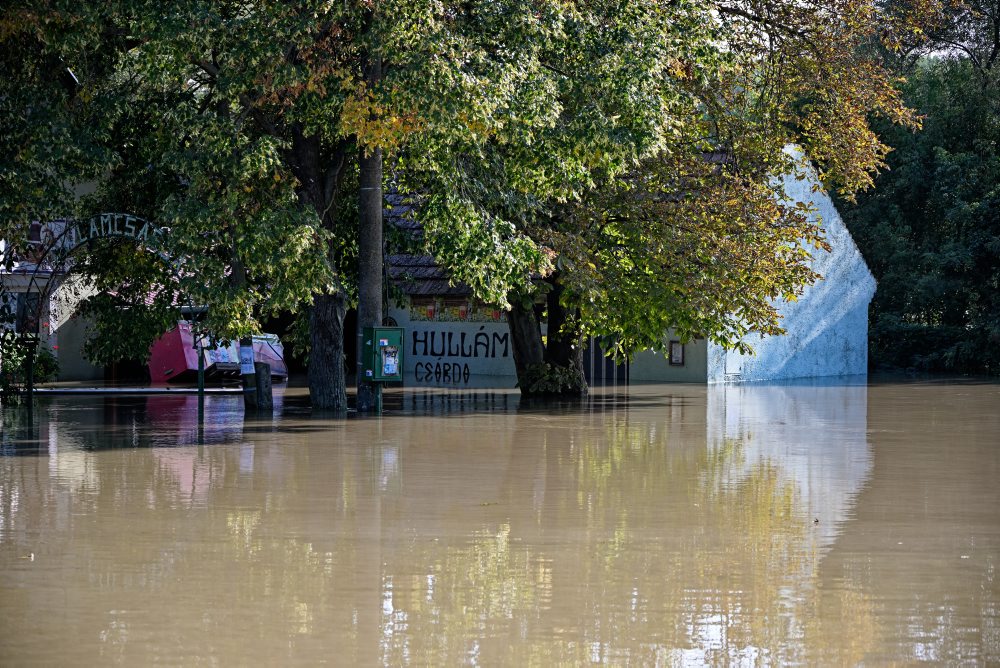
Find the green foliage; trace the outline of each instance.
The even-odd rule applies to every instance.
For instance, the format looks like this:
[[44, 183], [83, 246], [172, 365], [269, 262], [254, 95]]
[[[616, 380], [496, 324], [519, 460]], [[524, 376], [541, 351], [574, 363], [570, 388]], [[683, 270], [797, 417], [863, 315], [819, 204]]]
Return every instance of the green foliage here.
[[835, 5], [790, 3], [644, 2], [548, 6], [525, 25], [500, 9], [475, 6], [488, 48], [466, 63], [465, 75], [484, 86], [493, 85], [488, 106], [468, 105], [465, 132], [449, 123], [428, 124], [413, 136], [402, 163], [404, 190], [414, 193], [429, 250], [482, 299], [496, 302], [530, 293], [529, 274], [558, 275], [564, 312], [577, 315], [580, 330], [616, 341], [616, 354], [664, 346], [663, 333], [672, 326], [682, 337], [707, 336], [727, 347], [746, 348], [741, 338], [749, 332], [781, 333], [776, 303], [794, 299], [816, 276], [809, 267], [811, 254], [823, 251], [822, 230], [800, 203], [782, 201], [778, 175], [805, 170], [812, 160], [825, 184], [849, 194], [868, 186], [889, 150], [869, 126], [869, 113], [912, 128], [917, 121], [901, 101], [890, 72], [860, 48], [875, 39], [895, 45], [912, 27], [871, 1], [852, 0]]
[[844, 218], [880, 284], [871, 311], [871, 360], [875, 365], [952, 372], [1000, 374], [1000, 206], [1000, 108], [994, 74], [981, 70], [970, 57], [931, 58], [920, 61], [903, 89], [906, 100], [925, 116], [923, 131], [912, 135], [890, 127], [880, 127], [883, 138], [897, 148], [888, 158], [891, 170], [880, 176], [875, 190], [859, 198], [856, 206], [844, 210]]
[[21, 392], [23, 381], [23, 364], [26, 356], [25, 351], [14, 332], [9, 330], [4, 330], [0, 335], [0, 397], [5, 399]]
[[92, 39], [95, 26], [76, 15], [60, 11], [49, 12], [34, 3], [14, 0], [0, 10], [0, 122], [0, 237], [11, 243], [24, 238], [27, 227], [32, 221], [57, 219], [76, 214], [78, 199], [74, 186], [97, 175], [107, 167], [112, 155], [104, 141], [107, 136], [100, 120], [108, 111], [78, 83], [93, 73], [107, 73], [108, 60], [96, 52], [86, 61], [74, 58], [80, 48]]
[[92, 323], [83, 353], [93, 364], [106, 365], [125, 360], [147, 361], [151, 344], [182, 318], [181, 307], [190, 305], [183, 301], [183, 293], [170, 265], [158, 255], [125, 240], [109, 240], [93, 243], [78, 254], [74, 271], [86, 279], [78, 284], [77, 291], [88, 296], [80, 301], [79, 314]]
[[[27, 381], [25, 364], [27, 359], [28, 350], [18, 335], [9, 330], [4, 330], [0, 335], [0, 398], [8, 401], [23, 390]], [[39, 347], [35, 352], [35, 356], [33, 368], [33, 379], [36, 384], [53, 381], [58, 377], [59, 369], [58, 360], [52, 351], [46, 347]]]
[[525, 396], [553, 396], [557, 395], [570, 396], [579, 396], [586, 392], [586, 382], [581, 372], [575, 368], [556, 365], [549, 363], [528, 365], [525, 372], [519, 380], [518, 385]]
[[36, 382], [49, 382], [54, 380], [58, 377], [59, 369], [59, 364], [58, 359], [50, 349], [46, 348], [40, 348], [37, 353], [35, 361], [34, 374]]
[[[15, 56], [5, 55], [4, 66], [30, 88], [0, 96], [16, 115], [33, 110], [32, 94], [57, 115], [50, 127], [85, 128], [108, 157], [34, 162], [34, 173], [64, 186], [85, 173], [102, 176], [92, 204], [138, 214], [170, 229], [156, 250], [175, 261], [172, 271], [149, 274], [141, 263], [108, 274], [105, 288], [129, 297], [91, 300], [102, 342], [90, 351], [100, 359], [142, 349], [150, 331], [178, 299], [208, 306], [206, 326], [224, 339], [250, 334], [265, 311], [301, 311], [319, 293], [353, 294], [356, 284], [358, 156], [376, 147], [385, 153], [393, 180], [417, 204], [426, 248], [482, 299], [496, 303], [532, 290], [532, 278], [559, 269], [565, 309], [582, 328], [616, 339], [624, 349], [657, 344], [666, 325], [735, 345], [744, 331], [778, 332], [772, 299], [790, 298], [814, 277], [805, 267], [806, 246], [818, 247], [817, 230], [795, 206], [775, 206], [773, 177], [803, 162], [782, 149], [789, 143], [801, 144], [829, 183], [849, 191], [867, 185], [888, 151], [866, 124], [870, 110], [897, 122], [912, 123], [883, 69], [857, 48], [867, 40], [892, 37], [900, 25], [882, 22], [882, 5], [871, 0], [810, 3], [631, 0], [582, 3], [476, 0], [460, 3], [386, 2], [278, 2], [106, 0], [48, 4], [46, 13], [19, 6], [3, 13], [4, 48], [26, 44], [34, 66], [54, 57], [80, 66], [81, 91], [60, 97], [38, 68], [19, 71]], [[88, 157], [86, 136], [33, 137], [29, 146], [59, 145]], [[15, 192], [11, 201], [26, 202], [22, 221], [53, 209]], [[163, 295], [163, 307], [141, 315], [140, 296]], [[136, 339], [118, 348], [108, 344], [132, 330]], [[22, 140], [19, 131], [3, 135], [12, 151]]]
[[305, 311], [296, 314], [293, 320], [287, 328], [282, 337], [283, 342], [287, 349], [290, 349], [292, 353], [301, 359], [307, 365], [311, 349], [309, 313]]

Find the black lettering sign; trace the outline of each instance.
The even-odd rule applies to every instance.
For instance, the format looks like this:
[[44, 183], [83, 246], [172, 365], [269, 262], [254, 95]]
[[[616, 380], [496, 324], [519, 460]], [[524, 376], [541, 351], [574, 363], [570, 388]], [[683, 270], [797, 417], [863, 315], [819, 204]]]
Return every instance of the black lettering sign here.
[[[414, 356], [427, 356], [427, 351], [428, 331], [421, 331], [414, 329], [412, 332], [412, 345], [411, 354]], [[418, 352], [418, 344], [422, 345], [422, 352]]]
[[467, 363], [417, 362], [414, 368], [414, 376], [417, 383], [432, 382], [451, 385], [468, 384], [471, 374], [471, 369]]
[[472, 333], [466, 331], [413, 329], [411, 335], [411, 356], [446, 358], [510, 358], [510, 332], [487, 332], [482, 325], [479, 331]]
[[493, 348], [491, 354], [492, 358], [497, 356], [497, 345], [501, 343], [504, 347], [504, 351], [502, 357], [509, 357], [509, 332], [504, 334], [494, 333], [493, 336]]

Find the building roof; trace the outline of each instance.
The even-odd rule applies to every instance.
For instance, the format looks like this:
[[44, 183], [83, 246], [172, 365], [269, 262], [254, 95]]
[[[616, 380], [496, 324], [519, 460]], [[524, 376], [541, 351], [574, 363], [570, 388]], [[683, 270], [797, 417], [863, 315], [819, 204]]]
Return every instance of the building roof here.
[[[386, 272], [388, 279], [407, 296], [448, 297], [468, 297], [472, 295], [472, 289], [463, 283], [450, 281], [448, 272], [437, 264], [433, 256], [426, 254], [397, 253], [386, 256]], [[384, 211], [385, 221], [414, 241], [419, 241], [423, 235], [423, 226], [413, 215], [414, 208], [399, 191], [389, 190], [385, 196], [387, 205]]]
[[471, 296], [472, 291], [467, 285], [460, 283], [451, 284], [447, 272], [436, 263], [431, 255], [397, 254], [386, 257], [386, 269], [388, 277], [407, 296], [438, 296], [461, 297]]

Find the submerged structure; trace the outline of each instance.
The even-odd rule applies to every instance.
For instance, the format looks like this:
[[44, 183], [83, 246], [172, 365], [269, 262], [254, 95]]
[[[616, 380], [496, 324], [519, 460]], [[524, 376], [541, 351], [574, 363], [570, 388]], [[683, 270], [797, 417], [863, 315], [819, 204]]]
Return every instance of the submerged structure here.
[[[175, 327], [165, 333], [152, 344], [147, 365], [152, 383], [183, 382], [193, 382], [197, 380], [199, 365], [198, 355], [203, 357], [203, 368], [207, 379], [239, 378], [240, 372], [240, 343], [235, 341], [221, 342], [204, 335], [200, 341], [195, 329], [189, 321], [179, 321]], [[283, 347], [277, 335], [268, 333], [252, 336], [253, 360], [270, 365], [272, 378], [279, 381], [287, 378], [288, 372], [284, 357]]]
[[[628, 364], [617, 365], [605, 358], [593, 339], [584, 357], [589, 382], [681, 382], [714, 383], [780, 380], [867, 374], [868, 352], [868, 307], [876, 288], [875, 280], [829, 196], [819, 188], [815, 174], [811, 171], [800, 179], [791, 174], [782, 180], [786, 200], [809, 204], [814, 218], [821, 220], [830, 251], [814, 253], [811, 265], [823, 278], [805, 289], [798, 301], [777, 303], [785, 335], [763, 337], [755, 334], [745, 338], [755, 352], [746, 356], [703, 339], [683, 342], [669, 331], [664, 333], [667, 352], [641, 351]], [[405, 384], [419, 386], [513, 387], [516, 383], [512, 344], [502, 311], [476, 302], [467, 287], [449, 283], [447, 274], [427, 256], [391, 256], [389, 273], [405, 297], [388, 311], [393, 322], [406, 329]]]
[[671, 342], [669, 349], [679, 351], [679, 359], [646, 351], [636, 355], [629, 369], [631, 380], [658, 381], [662, 380], [699, 381], [708, 383], [777, 380], [866, 374], [868, 363], [868, 308], [876, 289], [876, 281], [828, 194], [814, 188], [817, 183], [814, 176], [798, 179], [788, 175], [783, 184], [787, 200], [808, 203], [822, 222], [830, 251], [814, 253], [811, 266], [823, 277], [814, 284], [805, 288], [798, 301], [777, 304], [786, 334], [779, 336], [749, 336], [745, 338], [755, 353], [747, 356], [701, 339], [681, 346], [680, 342]]

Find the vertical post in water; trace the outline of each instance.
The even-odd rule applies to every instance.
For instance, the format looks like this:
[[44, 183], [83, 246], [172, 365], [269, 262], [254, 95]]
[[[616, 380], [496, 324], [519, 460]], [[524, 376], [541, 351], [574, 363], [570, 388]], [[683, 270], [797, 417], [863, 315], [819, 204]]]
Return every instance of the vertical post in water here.
[[25, 363], [27, 408], [29, 423], [32, 421], [34, 381], [34, 371], [35, 355], [38, 342], [37, 337], [28, 340]]
[[251, 410], [256, 410], [258, 406], [257, 386], [255, 374], [252, 337], [245, 337], [240, 339], [239, 344], [239, 354], [241, 375], [245, 409]]
[[[377, 409], [380, 399], [381, 385], [365, 377], [361, 353], [364, 349], [363, 332], [365, 327], [377, 327], [382, 325], [383, 231], [383, 153], [380, 147], [361, 142], [359, 149], [359, 259], [358, 327], [357, 412], [370, 412]], [[362, 55], [365, 84], [372, 89], [378, 87], [382, 74], [382, 62], [378, 47], [375, 9], [367, 11], [363, 20], [366, 37], [371, 41]]]
[[[382, 261], [383, 257], [382, 218], [382, 153], [380, 149], [367, 148], [370, 153], [359, 158], [361, 173], [361, 227], [359, 241], [359, 294], [358, 317], [359, 352], [363, 350], [363, 328], [368, 327], [379, 327], [382, 323]], [[359, 354], [357, 389], [357, 408], [359, 412], [368, 412], [376, 409], [381, 391], [381, 385], [365, 377], [361, 358]]]
[[273, 390], [271, 372], [271, 368], [268, 363], [256, 362], [255, 367], [256, 397], [258, 410], [269, 411], [273, 410]]
[[198, 386], [198, 422], [199, 436], [202, 436], [204, 420], [205, 386], [205, 368], [204, 351], [201, 342], [201, 338], [198, 334], [195, 345], [198, 358], [198, 374], [197, 378]]

